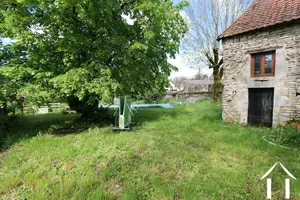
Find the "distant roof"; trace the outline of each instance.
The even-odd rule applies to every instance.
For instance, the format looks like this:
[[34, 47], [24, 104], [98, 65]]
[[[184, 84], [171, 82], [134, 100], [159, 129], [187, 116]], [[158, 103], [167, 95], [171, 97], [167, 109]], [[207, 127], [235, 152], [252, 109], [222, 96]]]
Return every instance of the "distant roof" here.
[[213, 80], [206, 79], [204, 80], [183, 80], [183, 82], [191, 85], [209, 85], [213, 84]]
[[255, 0], [249, 9], [237, 20], [217, 38], [220, 39], [251, 31], [278, 24], [291, 21], [296, 19], [300, 19], [300, 0]]

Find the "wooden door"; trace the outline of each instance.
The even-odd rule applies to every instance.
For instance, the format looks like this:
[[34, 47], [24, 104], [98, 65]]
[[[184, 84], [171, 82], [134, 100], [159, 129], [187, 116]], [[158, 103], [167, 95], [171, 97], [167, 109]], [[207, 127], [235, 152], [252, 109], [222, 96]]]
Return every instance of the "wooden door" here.
[[254, 89], [249, 89], [249, 97], [248, 118], [248, 124], [253, 125], [263, 126], [272, 127], [273, 113], [273, 106], [274, 92], [274, 88], [252, 88]]

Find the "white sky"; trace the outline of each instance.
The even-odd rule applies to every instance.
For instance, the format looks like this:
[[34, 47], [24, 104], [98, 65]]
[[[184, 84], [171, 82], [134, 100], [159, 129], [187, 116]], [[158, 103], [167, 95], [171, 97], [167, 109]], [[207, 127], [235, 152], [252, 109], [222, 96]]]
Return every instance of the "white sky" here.
[[8, 44], [12, 42], [9, 38], [0, 38], [0, 39], [4, 45]]
[[130, 16], [123, 14], [121, 15], [123, 19], [126, 19], [124, 20], [128, 23], [126, 24], [133, 25], [135, 21], [135, 20], [130, 18]]
[[[180, 54], [176, 56], [176, 59], [168, 59], [168, 62], [173, 65], [177, 67], [178, 69], [178, 71], [176, 72], [172, 72], [170, 76], [170, 78], [179, 77], [193, 78], [198, 72], [199, 70], [200, 69], [188, 67], [184, 62], [184, 61], [183, 57]], [[208, 69], [208, 67], [204, 68], [201, 68], [201, 73], [206, 74], [209, 76], [212, 74], [212, 70]]]
[[[172, 72], [170, 76], [170, 78], [179, 77], [193, 78], [199, 71], [199, 69], [190, 67], [185, 64], [184, 61], [183, 55], [181, 55], [180, 53], [176, 55], [176, 59], [168, 59], [168, 62], [178, 68], [178, 71], [176, 72]], [[208, 67], [203, 67], [202, 69], [201, 67], [201, 72], [202, 74], [206, 74], [209, 76], [212, 74], [212, 70], [208, 69]], [[183, 9], [180, 13], [187, 23], [189, 25], [191, 21]], [[173, 0], [173, 1], [175, 4], [179, 2], [181, 0]]]
[[178, 56], [177, 54], [176, 59], [168, 59], [168, 62], [173, 65], [177, 67], [178, 69], [178, 71], [176, 72], [172, 72], [170, 76], [170, 78], [179, 77], [184, 77], [191, 78], [196, 75], [196, 74], [198, 71], [199, 70], [195, 69], [185, 66], [185, 64], [183, 59], [179, 54]]

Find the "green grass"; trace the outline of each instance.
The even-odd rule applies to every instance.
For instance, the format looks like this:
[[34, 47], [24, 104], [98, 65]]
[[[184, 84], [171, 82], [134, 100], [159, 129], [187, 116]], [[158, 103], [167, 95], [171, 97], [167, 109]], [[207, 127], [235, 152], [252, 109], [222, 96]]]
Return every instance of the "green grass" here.
[[[77, 118], [77, 115], [57, 115], [35, 116], [28, 118], [22, 118], [18, 121], [19, 125], [9, 132], [12, 136], [11, 142], [4, 142], [7, 146], [5, 151], [0, 154], [0, 199], [265, 199], [266, 193], [266, 180], [259, 181], [260, 177], [278, 160], [292, 172], [296, 178], [300, 178], [299, 151], [294, 149], [284, 149], [268, 144], [260, 138], [264, 135], [269, 134], [271, 130], [264, 128], [243, 127], [239, 125], [229, 124], [221, 121], [221, 107], [206, 101], [171, 109], [149, 109], [138, 112], [136, 119], [138, 123], [131, 132], [114, 133], [111, 126], [103, 127], [97, 127], [76, 131], [70, 124], [72, 119]], [[273, 183], [273, 199], [284, 199], [284, 173], [279, 167], [271, 175]], [[291, 181], [291, 193], [293, 199], [300, 199], [300, 181]], [[68, 127], [70, 131], [61, 127]], [[21, 137], [23, 133], [28, 136]]]

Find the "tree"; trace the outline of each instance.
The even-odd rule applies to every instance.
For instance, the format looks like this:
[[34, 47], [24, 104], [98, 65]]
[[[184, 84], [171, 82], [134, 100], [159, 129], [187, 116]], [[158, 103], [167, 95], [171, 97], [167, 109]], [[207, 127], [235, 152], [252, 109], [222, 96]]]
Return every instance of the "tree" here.
[[180, 77], [175, 77], [170, 79], [170, 80], [174, 85], [175, 87], [179, 88], [184, 82], [184, 80], [188, 80], [189, 78], [182, 76]]
[[0, 4], [0, 37], [7, 37], [15, 40], [14, 47], [18, 47], [24, 55], [19, 55], [8, 62], [1, 69], [3, 73], [14, 71], [20, 72], [19, 83], [22, 88], [30, 88], [30, 90], [46, 91], [62, 99], [68, 99], [89, 110], [95, 110], [100, 100], [112, 100], [113, 96], [128, 94], [142, 94], [154, 88], [165, 88], [168, 84], [167, 76], [176, 68], [167, 62], [168, 57], [174, 58], [179, 49], [180, 40], [187, 31], [187, 27], [179, 12], [187, 5], [185, 1], [173, 6], [172, 0], [84, 0], [51, 0], [47, 1], [41, 0], [2, 0]]
[[208, 76], [205, 74], [199, 73], [199, 72], [191, 79], [196, 80], [201, 80], [208, 79]]
[[[6, 76], [0, 73], [0, 108], [2, 108], [4, 112], [4, 114], [8, 114], [8, 110], [7, 105], [8, 101], [10, 101], [16, 97], [16, 85]], [[1, 69], [1, 68], [7, 61], [10, 54], [7, 52], [9, 52], [8, 48], [4, 47], [1, 41], [0, 42], [0, 71]]]
[[186, 19], [190, 30], [183, 42], [182, 48], [189, 65], [195, 67], [199, 67], [207, 66], [213, 70], [213, 75], [214, 81], [212, 97], [213, 101], [218, 101], [222, 88], [221, 80], [223, 75], [222, 65], [223, 61], [222, 56], [222, 50], [221, 46], [218, 42], [217, 39], [220, 34], [233, 23], [252, 2], [252, 0], [188, 0], [189, 5], [185, 10]]
[[[25, 98], [30, 104], [38, 106], [42, 104], [46, 101], [50, 99], [50, 95], [45, 91], [43, 91], [41, 86], [37, 84], [30, 83], [30, 79], [35, 74], [34, 70], [29, 68], [21, 65], [27, 62], [26, 56], [26, 52], [22, 46], [17, 44], [13, 45], [4, 45], [0, 43], [0, 92], [0, 103], [5, 110], [11, 110], [14, 114], [16, 107], [20, 107], [22, 111]], [[10, 105], [8, 109], [7, 105]]]
[[198, 73], [197, 71], [196, 75], [191, 79], [198, 80], [208, 79], [208, 75], [206, 74], [201, 73], [201, 68], [198, 68]]

